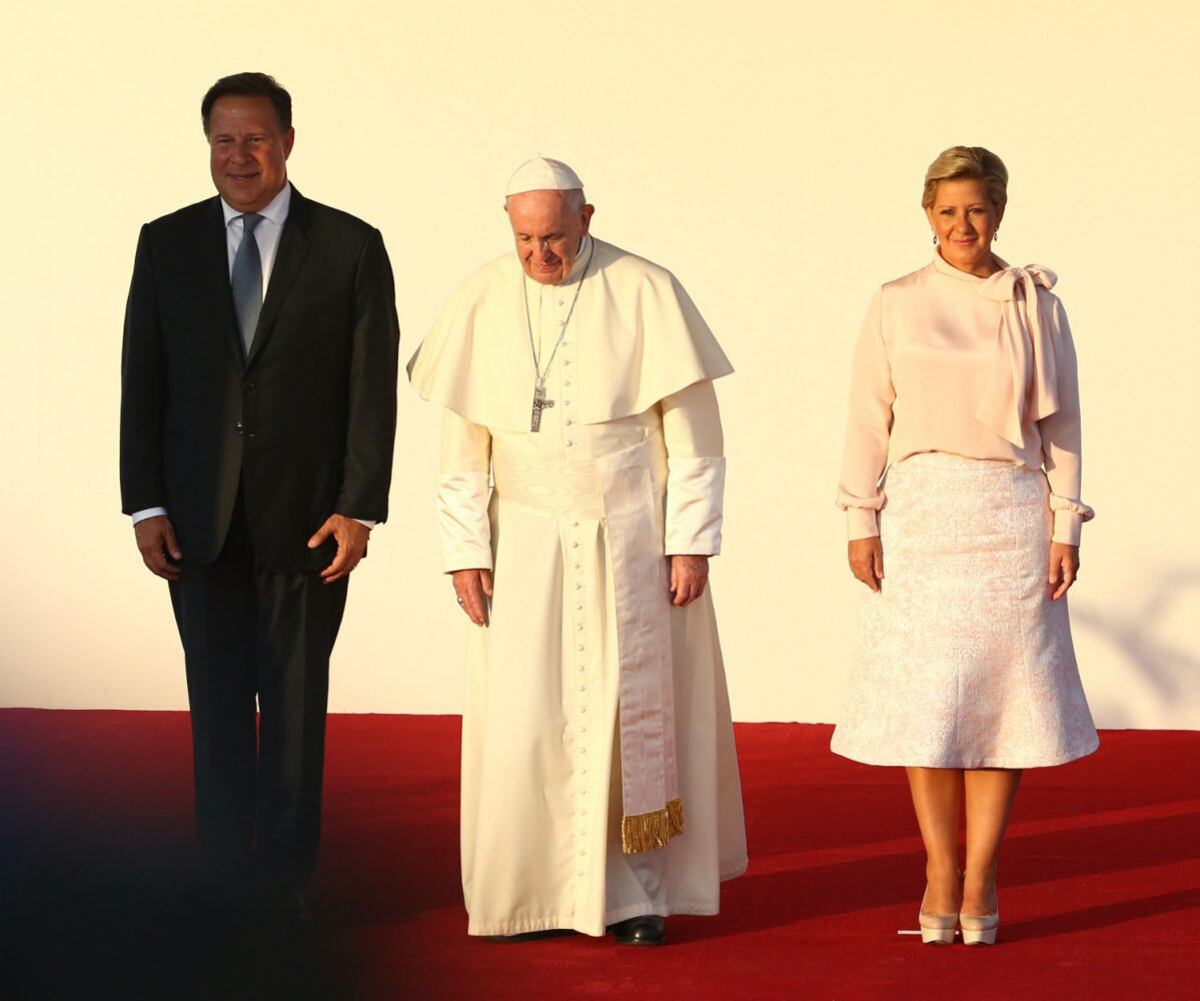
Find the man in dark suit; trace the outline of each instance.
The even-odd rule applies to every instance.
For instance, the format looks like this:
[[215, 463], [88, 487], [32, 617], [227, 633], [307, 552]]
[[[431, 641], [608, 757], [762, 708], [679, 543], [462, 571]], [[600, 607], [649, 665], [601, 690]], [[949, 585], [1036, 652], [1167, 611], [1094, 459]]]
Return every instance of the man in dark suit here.
[[[192, 725], [197, 823], [202, 847], [223, 883], [235, 889], [252, 885], [292, 912], [304, 912], [303, 885], [315, 865], [318, 844], [329, 658], [344, 610], [349, 575], [366, 552], [370, 529], [386, 518], [395, 429], [398, 332], [392, 273], [379, 231], [359, 219], [305, 198], [287, 180], [286, 163], [294, 141], [289, 94], [266, 74], [244, 73], [218, 80], [202, 100], [202, 118], [218, 195], [142, 226], [128, 301], [123, 343], [120, 466], [123, 510], [133, 516], [137, 544], [147, 568], [167, 581], [183, 645]], [[256, 698], [262, 725], [256, 734]]]

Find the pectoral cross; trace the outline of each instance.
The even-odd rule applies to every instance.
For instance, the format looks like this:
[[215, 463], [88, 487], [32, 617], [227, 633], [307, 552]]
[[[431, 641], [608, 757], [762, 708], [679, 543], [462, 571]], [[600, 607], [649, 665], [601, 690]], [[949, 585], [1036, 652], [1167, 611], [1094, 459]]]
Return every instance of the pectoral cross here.
[[531, 427], [531, 432], [539, 432], [543, 409], [553, 408], [555, 401], [546, 398], [546, 389], [544, 381], [539, 379], [535, 384], [535, 391], [532, 404]]

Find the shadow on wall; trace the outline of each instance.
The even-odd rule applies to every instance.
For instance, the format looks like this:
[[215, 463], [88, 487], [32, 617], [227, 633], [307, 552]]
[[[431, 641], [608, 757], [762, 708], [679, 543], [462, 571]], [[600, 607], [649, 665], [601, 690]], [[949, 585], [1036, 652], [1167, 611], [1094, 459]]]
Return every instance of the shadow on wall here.
[[[1105, 644], [1111, 648], [1112, 660], [1120, 666], [1120, 675], [1107, 678], [1104, 685], [1089, 684], [1088, 694], [1096, 721], [1101, 728], [1144, 727], [1149, 716], [1157, 728], [1200, 729], [1200, 643], [1187, 649], [1180, 640], [1193, 634], [1181, 628], [1182, 622], [1200, 608], [1200, 569], [1186, 565], [1157, 575], [1146, 587], [1131, 587], [1121, 604], [1102, 606], [1072, 601], [1071, 620], [1080, 644]], [[1082, 670], [1087, 682], [1087, 666], [1081, 657]]]

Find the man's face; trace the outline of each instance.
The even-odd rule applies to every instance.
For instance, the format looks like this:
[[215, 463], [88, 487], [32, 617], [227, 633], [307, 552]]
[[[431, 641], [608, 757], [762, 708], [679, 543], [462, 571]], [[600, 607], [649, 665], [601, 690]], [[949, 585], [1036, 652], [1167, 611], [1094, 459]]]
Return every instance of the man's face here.
[[524, 271], [532, 279], [543, 284], [557, 284], [568, 276], [577, 257], [582, 239], [587, 232], [594, 207], [586, 204], [581, 209], [571, 210], [567, 192], [555, 190], [537, 190], [509, 196], [505, 205], [513, 231], [517, 252]]
[[294, 129], [282, 132], [273, 106], [269, 98], [261, 96], [224, 96], [215, 101], [209, 117], [210, 169], [215, 186], [227, 203], [240, 212], [256, 212], [266, 207], [287, 182], [286, 161], [291, 151], [294, 139]]

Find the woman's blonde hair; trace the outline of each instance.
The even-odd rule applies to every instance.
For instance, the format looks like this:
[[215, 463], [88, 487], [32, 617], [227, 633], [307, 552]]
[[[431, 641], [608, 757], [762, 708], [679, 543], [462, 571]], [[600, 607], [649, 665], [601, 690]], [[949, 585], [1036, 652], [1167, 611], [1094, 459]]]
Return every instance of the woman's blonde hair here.
[[983, 180], [989, 196], [995, 205], [1004, 205], [1007, 200], [1008, 171], [1000, 157], [983, 147], [954, 146], [942, 151], [926, 171], [921, 207], [927, 208], [933, 204], [938, 182], [946, 180], [973, 179]]

